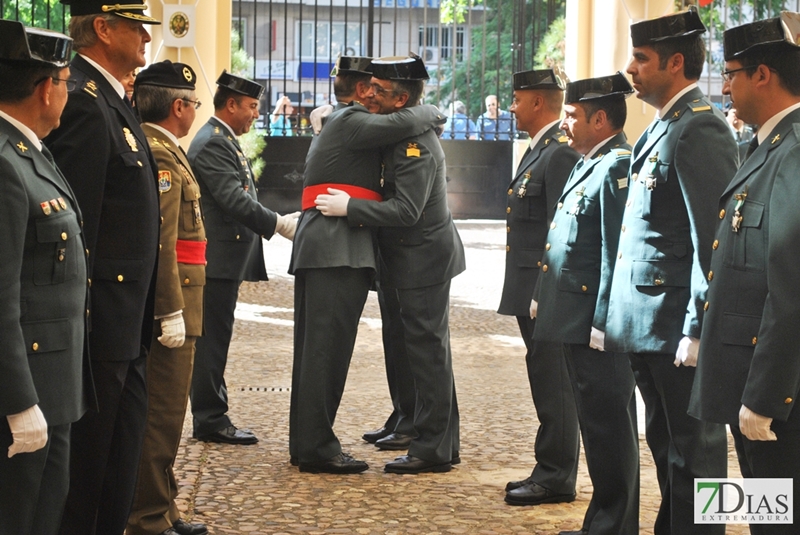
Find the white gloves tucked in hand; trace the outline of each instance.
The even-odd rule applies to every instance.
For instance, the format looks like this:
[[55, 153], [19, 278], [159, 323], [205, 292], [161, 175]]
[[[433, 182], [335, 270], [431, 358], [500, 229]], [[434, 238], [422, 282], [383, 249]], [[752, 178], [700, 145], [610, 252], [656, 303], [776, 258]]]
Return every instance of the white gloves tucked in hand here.
[[297, 225], [297, 221], [300, 215], [300, 211], [289, 214], [283, 215], [278, 214], [275, 232], [276, 233], [291, 241], [293, 241]]
[[773, 419], [757, 414], [742, 404], [739, 414], [739, 424], [742, 434], [749, 439], [755, 441], [777, 441], [777, 436], [770, 428]]
[[530, 310], [530, 318], [535, 320], [538, 309], [538, 302], [534, 300], [531, 301]]
[[34, 452], [44, 447], [48, 441], [47, 423], [43, 414], [37, 404], [19, 413], [6, 416], [14, 440], [7, 450], [9, 459], [18, 453], [23, 453]]
[[673, 364], [678, 367], [682, 364], [688, 367], [697, 367], [697, 361], [700, 341], [696, 338], [687, 336], [684, 336], [679, 343], [676, 353], [676, 357]]
[[604, 346], [605, 332], [592, 327], [590, 337], [589, 347], [601, 351], [605, 352]]
[[185, 341], [185, 324], [182, 312], [166, 317], [160, 319], [161, 325], [162, 335], [156, 339], [167, 348], [174, 348], [181, 347]]

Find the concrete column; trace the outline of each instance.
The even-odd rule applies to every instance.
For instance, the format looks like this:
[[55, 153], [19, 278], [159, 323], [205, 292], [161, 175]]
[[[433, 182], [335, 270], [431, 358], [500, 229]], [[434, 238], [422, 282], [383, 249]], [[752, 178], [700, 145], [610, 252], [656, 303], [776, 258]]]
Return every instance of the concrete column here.
[[[163, 0], [149, 3], [149, 14], [162, 21], [162, 25], [151, 26], [152, 41], [149, 47], [149, 62], [168, 60], [189, 64], [195, 71], [198, 78], [196, 86], [197, 97], [203, 104], [197, 112], [197, 116], [192, 129], [182, 143], [186, 148], [197, 131], [213, 114], [213, 95], [216, 87], [215, 81], [223, 69], [230, 69], [231, 47], [230, 43], [232, 16], [232, 4], [230, 0], [205, 0], [190, 3], [172, 0]], [[186, 47], [180, 48], [163, 46], [163, 37], [169, 30], [167, 21], [163, 19], [163, 4], [181, 4], [195, 7], [195, 17], [191, 23], [195, 25], [196, 35], [194, 47]]]
[[[630, 41], [629, 24], [674, 12], [674, 2], [670, 0], [567, 0], [566, 10], [567, 24], [565, 59], [566, 74], [573, 80], [612, 74], [618, 70], [624, 72], [630, 58], [632, 49]], [[655, 110], [632, 95], [628, 100], [628, 117], [625, 130], [632, 145], [655, 116]]]

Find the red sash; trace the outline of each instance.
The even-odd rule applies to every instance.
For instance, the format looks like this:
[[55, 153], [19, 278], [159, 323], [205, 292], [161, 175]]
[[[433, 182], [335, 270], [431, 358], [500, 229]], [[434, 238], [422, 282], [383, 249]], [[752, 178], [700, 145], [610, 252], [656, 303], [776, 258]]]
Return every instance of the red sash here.
[[206, 265], [206, 241], [194, 241], [177, 239], [176, 244], [176, 248], [177, 262], [180, 263], [194, 265]]
[[302, 209], [305, 210], [316, 207], [314, 201], [319, 194], [328, 194], [328, 188], [339, 189], [345, 191], [353, 198], [377, 201], [383, 201], [383, 196], [379, 193], [369, 189], [357, 186], [345, 184], [327, 183], [309, 186], [304, 188], [302, 196]]

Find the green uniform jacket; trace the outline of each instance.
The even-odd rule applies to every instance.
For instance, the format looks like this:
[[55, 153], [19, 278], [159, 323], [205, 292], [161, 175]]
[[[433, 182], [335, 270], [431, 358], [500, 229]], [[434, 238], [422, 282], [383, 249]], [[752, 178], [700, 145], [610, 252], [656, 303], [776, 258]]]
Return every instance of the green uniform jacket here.
[[40, 407], [50, 427], [77, 421], [87, 408], [83, 392], [92, 386], [83, 384], [85, 366], [88, 373], [88, 360], [84, 361], [84, 345], [86, 332], [87, 276], [85, 245], [81, 228], [82, 220], [73, 192], [63, 177], [15, 126], [0, 117], [0, 252], [0, 338], [3, 348], [0, 358], [0, 417], [18, 413], [36, 404]]
[[[381, 155], [379, 147], [396, 143], [410, 135], [420, 134], [442, 121], [442, 116], [434, 106], [417, 106], [386, 115], [370, 114], [364, 106], [354, 102], [348, 105], [339, 104], [331, 115], [327, 117], [321, 133], [313, 139], [306, 160], [304, 175], [304, 187], [327, 183], [353, 185], [382, 193], [381, 174]], [[376, 268], [375, 253], [372, 228], [350, 227], [345, 217], [324, 217], [316, 208], [310, 208], [301, 215], [293, 244], [292, 259], [288, 272], [293, 273], [297, 269], [337, 267]]]
[[621, 222], [628, 191], [628, 173], [631, 152], [624, 133], [620, 132], [600, 148], [588, 162], [579, 161], [572, 173], [558, 202], [546, 245], [534, 298], [539, 303], [534, 334], [534, 339], [574, 344], [588, 344], [592, 325], [604, 331], [612, 275], [616, 258]]
[[209, 278], [252, 281], [267, 280], [261, 237], [270, 239], [275, 232], [277, 214], [259, 203], [251, 168], [236, 139], [221, 120], [213, 116], [199, 131], [191, 143], [188, 153], [189, 163], [199, 183], [202, 196], [202, 206], [208, 242], [206, 254], [207, 261], [206, 274]]
[[[800, 196], [800, 109], [786, 116], [744, 163], [719, 200], [716, 239], [703, 245], [712, 254], [708, 298], [689, 413], [704, 420], [739, 425], [738, 413], [742, 403], [758, 414], [785, 421], [795, 406], [800, 389], [800, 271], [797, 264], [800, 255], [800, 213], [797, 208], [797, 200]], [[742, 219], [737, 233], [733, 231], [732, 220], [741, 196], [747, 193], [738, 209]]]
[[[556, 124], [548, 129], [533, 148], [527, 150], [520, 163], [515, 177], [508, 188], [506, 263], [504, 285], [498, 313], [508, 315], [528, 317], [531, 301], [536, 284], [549, 226], [555, 213], [556, 200], [560, 197], [573, 167], [581, 156], [567, 144], [568, 139]], [[525, 182], [524, 195], [520, 197], [520, 189]]]
[[624, 214], [606, 321], [606, 349], [617, 352], [656, 353], [675, 353], [682, 336], [700, 337], [702, 313], [707, 287], [706, 277], [710, 264], [710, 244], [713, 239], [717, 199], [736, 171], [738, 156], [736, 145], [722, 114], [696, 87], [684, 95], [643, 133], [633, 149], [629, 179], [629, 194]]
[[176, 254], [176, 240], [199, 242], [206, 241], [200, 202], [200, 190], [187, 159], [180, 147], [176, 147], [161, 131], [147, 124], [141, 125], [158, 166], [159, 193], [162, 221], [160, 232], [160, 250], [156, 283], [155, 312], [156, 318], [182, 310], [187, 336], [201, 336], [203, 332], [203, 287], [205, 283], [205, 265], [180, 263]]
[[438, 138], [431, 129], [424, 134], [406, 139], [384, 150], [385, 182], [385, 200], [381, 202], [352, 198], [348, 204], [348, 223], [353, 226], [378, 227], [378, 243], [382, 261], [381, 270], [381, 283], [388, 287], [402, 289], [421, 288], [446, 282], [466, 269], [464, 250], [447, 204], [445, 157]]

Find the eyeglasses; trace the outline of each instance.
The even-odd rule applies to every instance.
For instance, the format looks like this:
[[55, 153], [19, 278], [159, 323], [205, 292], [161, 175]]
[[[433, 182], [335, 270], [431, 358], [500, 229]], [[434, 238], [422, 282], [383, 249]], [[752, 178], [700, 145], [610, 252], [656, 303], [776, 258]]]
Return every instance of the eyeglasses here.
[[191, 100], [187, 98], [180, 98], [185, 102], [187, 102], [193, 104], [195, 109], [199, 109], [203, 103], [199, 100]]
[[[54, 81], [65, 82], [66, 86], [68, 92], [72, 92], [76, 88], [77, 84], [77, 80], [73, 79], [63, 79], [56, 77], [49, 77]], [[44, 77], [35, 82], [35, 86], [46, 80], [48, 77]]]
[[375, 93], [383, 96], [384, 95], [394, 94], [394, 90], [384, 88], [378, 84], [372, 84], [372, 88]]
[[736, 69], [728, 70], [722, 72], [721, 75], [724, 82], [728, 83], [732, 80], [732, 75], [738, 72], [745, 70], [754, 69], [758, 66], [750, 65], [752, 66], [747, 66]]

